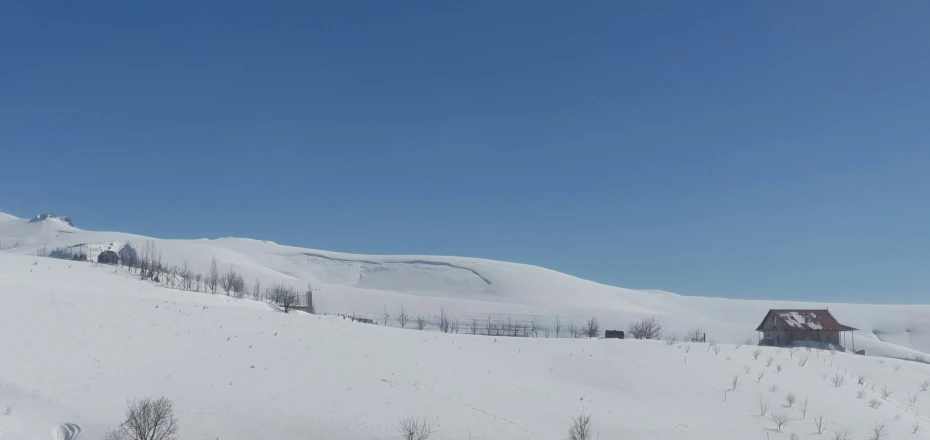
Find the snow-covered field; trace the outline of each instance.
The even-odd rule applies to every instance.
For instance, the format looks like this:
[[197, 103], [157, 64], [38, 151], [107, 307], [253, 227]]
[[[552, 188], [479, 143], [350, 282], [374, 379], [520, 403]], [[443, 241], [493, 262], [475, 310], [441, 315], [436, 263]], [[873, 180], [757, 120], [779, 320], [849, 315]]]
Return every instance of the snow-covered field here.
[[[179, 264], [185, 259], [197, 270], [205, 272], [214, 254], [223, 268], [231, 264], [250, 281], [286, 282], [300, 288], [312, 281], [320, 311], [376, 316], [386, 307], [394, 314], [402, 304], [410, 315], [436, 315], [440, 306], [464, 320], [486, 314], [537, 317], [541, 325], [556, 314], [579, 322], [594, 314], [605, 328], [625, 328], [632, 319], [653, 314], [675, 334], [697, 325], [719, 342], [719, 354], [707, 344], [654, 341], [490, 337], [411, 330], [356, 323], [336, 317], [279, 312], [259, 301], [168, 289], [109, 266], [35, 257], [36, 249], [80, 245], [102, 249], [109, 243], [142, 243], [146, 238], [122, 233], [83, 231], [53, 219], [32, 223], [0, 213], [0, 438], [61, 438], [62, 426], [80, 426], [79, 439], [94, 439], [122, 419], [126, 399], [165, 395], [174, 401], [183, 439], [395, 439], [398, 420], [408, 416], [427, 417], [435, 423], [435, 439], [564, 439], [572, 417], [586, 411], [601, 438], [664, 439], [711, 439], [816, 438], [815, 417], [822, 415], [826, 423], [824, 438], [847, 429], [851, 439], [868, 439], [875, 423], [886, 423], [887, 439], [925, 438], [930, 429], [930, 392], [920, 391], [922, 382], [930, 380], [930, 365], [896, 359], [831, 352], [764, 348], [754, 360], [755, 347], [733, 345], [751, 335], [768, 308], [829, 308], [841, 322], [857, 327], [857, 348], [894, 357], [919, 356], [930, 348], [930, 307], [787, 303], [686, 297], [663, 292], [637, 291], [605, 286], [537, 267], [469, 258], [360, 256], [289, 247], [247, 239], [193, 240], [155, 240], [166, 261]], [[771, 414], [783, 414], [789, 419], [781, 431], [776, 430]], [[771, 405], [765, 417], [759, 415], [759, 399]], [[797, 395], [797, 402], [786, 408], [787, 394]], [[809, 401], [806, 417], [799, 408], [804, 400]], [[737, 389], [725, 393], [737, 375]], [[927, 428], [911, 434], [918, 421]], [[835, 387], [834, 374], [845, 382]], [[885, 386], [892, 394], [880, 397]]]

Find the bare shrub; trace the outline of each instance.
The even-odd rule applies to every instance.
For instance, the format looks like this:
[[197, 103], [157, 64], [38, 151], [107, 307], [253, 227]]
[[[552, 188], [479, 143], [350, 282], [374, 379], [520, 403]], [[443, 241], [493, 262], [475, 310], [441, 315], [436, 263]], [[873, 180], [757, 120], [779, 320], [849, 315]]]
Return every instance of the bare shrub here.
[[857, 382], [860, 385], [864, 385], [865, 383], [866, 375], [864, 374], [856, 374]]
[[282, 284], [278, 284], [276, 283], [266, 291], [266, 298], [279, 306], [283, 307], [285, 313], [288, 313], [293, 306], [297, 305], [298, 299], [297, 290], [293, 287]]
[[789, 436], [789, 440], [800, 440], [800, 435], [797, 433], [790, 433]]
[[800, 359], [799, 358], [798, 365], [800, 367], [804, 367], [808, 361], [809, 357], [810, 356], [805, 356], [804, 358]]
[[129, 401], [127, 405], [126, 418], [119, 429], [126, 440], [175, 440], [179, 423], [173, 414], [173, 403], [164, 397], [153, 400], [148, 398]]
[[663, 330], [663, 326], [659, 322], [655, 316], [643, 318], [631, 324], [629, 328], [629, 332], [632, 337], [636, 339], [660, 339]]
[[845, 382], [845, 377], [841, 374], [838, 372], [831, 377], [831, 383], [836, 387], [841, 387]]
[[772, 384], [774, 385], [770, 386], [769, 391], [773, 393], [778, 391], [779, 389], [778, 385], [776, 384]]
[[570, 426], [568, 438], [570, 440], [593, 440], [594, 436], [591, 424], [591, 419], [590, 415], [587, 415], [582, 412], [579, 416], [572, 419], [572, 425]]
[[792, 407], [795, 402], [796, 402], [797, 398], [795, 394], [790, 392], [786, 395], [786, 406], [788, 407]]
[[4, 416], [8, 416], [12, 413], [13, 409], [13, 405], [7, 405], [3, 413]]
[[749, 365], [745, 365], [743, 369], [745, 374], [750, 374], [752, 370], [752, 367]]
[[887, 430], [886, 423], [884, 422], [880, 424], [876, 422], [873, 427], [872, 434], [870, 437], [870, 440], [880, 440], [887, 434]]
[[776, 365], [776, 372], [780, 372], [784, 369], [783, 368], [781, 364], [777, 364], [779, 365]]
[[802, 418], [806, 420], [806, 415], [808, 410], [809, 400], [806, 398], [800, 402], [799, 407], [800, 410], [802, 414]]
[[871, 408], [878, 408], [882, 405], [882, 401], [881, 401], [877, 399], [873, 398], [874, 399], [870, 399], [870, 401], [868, 403]]
[[857, 399], [861, 399], [864, 398], [865, 394], [865, 391], [863, 390], [859, 390], [858, 392], [857, 390], [856, 397]]
[[736, 390], [738, 386], [740, 381], [740, 377], [738, 374], [734, 374], [732, 377], [730, 391], [735, 391]]
[[388, 326], [390, 319], [391, 315], [390, 315], [387, 310], [385, 305], [383, 311], [382, 319], [382, 323], [384, 326]]
[[424, 330], [424, 329], [426, 325], [426, 321], [422, 316], [418, 316], [416, 319], [416, 325], [418, 330]]
[[684, 350], [687, 355], [690, 352], [691, 348], [690, 344], [689, 346], [685, 346]]
[[816, 432], [818, 435], [822, 435], [826, 428], [826, 422], [823, 415], [822, 414], [819, 416], [814, 418], [815, 428], [816, 426]]
[[752, 351], [752, 355], [754, 360], [758, 360], [759, 356], [761, 355], [762, 351], [762, 350], [757, 348]]
[[594, 338], [599, 336], [600, 331], [599, 324], [596, 318], [593, 317], [588, 320], [583, 328], [584, 334], [590, 338]]
[[772, 421], [774, 422], [778, 431], [782, 430], [783, 426], [787, 424], [789, 419], [786, 414], [782, 413], [772, 413], [771, 416]]
[[715, 354], [715, 355], [719, 355], [720, 351], [721, 351], [721, 347], [717, 345], [713, 345], [712, 348], [712, 349]]
[[774, 357], [768, 357], [767, 361], [766, 362], [766, 367], [771, 367], [775, 359]]
[[920, 383], [920, 390], [922, 391], [926, 391], [930, 390], [930, 380], [926, 380]]
[[578, 331], [576, 325], [572, 322], [570, 322], [567, 328], [569, 332], [571, 338], [577, 338], [578, 336]]
[[757, 376], [757, 383], [760, 383], [763, 378], [765, 374], [765, 372], [760, 372]]
[[409, 321], [410, 316], [406, 314], [403, 306], [402, 304], [400, 311], [400, 312], [396, 318], [397, 321], [401, 328], [405, 328], [405, 327]]
[[674, 334], [671, 335], [666, 337], [665, 340], [666, 344], [669, 345], [674, 345], [677, 341], [677, 336]]
[[820, 377], [821, 377], [822, 380], [826, 380], [828, 376], [828, 373], [822, 373]]
[[684, 341], [693, 342], [704, 342], [705, 334], [702, 328], [697, 327], [689, 329], [685, 336]]
[[256, 278], [255, 282], [254, 282], [252, 294], [254, 300], [260, 300], [261, 298], [261, 284], [260, 280]]
[[912, 427], [912, 434], [916, 434], [920, 431], [921, 427], [920, 422], [918, 421], [916, 421]]
[[452, 321], [450, 315], [446, 314], [443, 307], [440, 307], [440, 312], [439, 328], [441, 332], [446, 333], [451, 333], [453, 329]]
[[421, 420], [412, 417], [408, 417], [400, 422], [397, 429], [401, 439], [404, 440], [427, 440], [432, 434], [432, 425], [430, 421], [425, 418]]
[[919, 396], [908, 393], [907, 398], [908, 406], [907, 404], [906, 410], [908, 410], [915, 406]]
[[902, 366], [901, 364], [897, 364], [893, 366], [893, 369], [896, 374], [901, 368]]
[[834, 431], [832, 439], [835, 440], [849, 440], [850, 438], [849, 432], [846, 430], [836, 430], [838, 431]]
[[743, 342], [744, 345], [751, 345], [752, 343], [752, 339], [751, 337], [747, 337]]
[[887, 398], [891, 396], [894, 392], [889, 389], [888, 389], [887, 385], [883, 385], [883, 386], [880, 391], [880, 394], [883, 399], [887, 400]]
[[770, 407], [769, 403], [764, 397], [760, 396], [757, 403], [759, 408], [760, 416], [764, 417], [767, 413]]

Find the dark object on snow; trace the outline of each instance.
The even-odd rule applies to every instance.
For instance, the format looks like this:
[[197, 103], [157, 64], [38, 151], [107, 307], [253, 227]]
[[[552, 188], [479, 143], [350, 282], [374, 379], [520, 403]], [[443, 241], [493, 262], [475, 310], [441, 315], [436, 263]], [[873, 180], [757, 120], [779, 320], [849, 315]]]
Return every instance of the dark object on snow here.
[[624, 331], [610, 330], [606, 330], [605, 334], [605, 338], [623, 339], [625, 338]]
[[859, 350], [855, 351], [855, 354], [858, 355], [865, 355], [865, 350]]
[[107, 250], [100, 253], [97, 258], [98, 263], [106, 264], [115, 265], [119, 264], [119, 258], [118, 254], [109, 250]]

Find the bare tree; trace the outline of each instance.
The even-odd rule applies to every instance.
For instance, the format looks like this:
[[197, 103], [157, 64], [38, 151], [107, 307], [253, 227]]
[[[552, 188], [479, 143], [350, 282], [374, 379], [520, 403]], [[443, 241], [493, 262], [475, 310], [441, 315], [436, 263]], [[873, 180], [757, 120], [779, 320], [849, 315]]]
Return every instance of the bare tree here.
[[421, 421], [413, 417], [408, 417], [400, 422], [397, 429], [402, 440], [427, 440], [432, 434], [432, 424], [428, 419], [424, 418]]
[[557, 313], [554, 323], [555, 337], [558, 338], [560, 337], [561, 324], [561, 320], [559, 315]]
[[297, 305], [298, 299], [297, 290], [293, 287], [282, 284], [274, 284], [266, 293], [266, 297], [283, 308], [285, 313], [288, 313], [293, 306]]
[[884, 422], [880, 424], [876, 422], [874, 425], [870, 439], [871, 440], [880, 440], [887, 434], [886, 423]]
[[195, 283], [195, 290], [199, 292], [203, 290], [203, 275], [200, 273], [196, 273], [194, 277]]
[[760, 413], [760, 416], [764, 417], [767, 413], [770, 407], [770, 405], [768, 401], [762, 396], [760, 396], [758, 400], [758, 405]]
[[760, 372], [757, 377], [757, 383], [761, 383], [761, 381], [763, 378], [765, 374], [764, 370], [763, 372]]
[[736, 390], [738, 386], [740, 381], [740, 377], [738, 374], [734, 374], [732, 377], [730, 391], [734, 391]]
[[795, 402], [796, 402], [797, 398], [795, 394], [790, 392], [786, 395], [786, 406], [788, 407], [792, 407]]
[[656, 316], [643, 318], [631, 324], [629, 328], [629, 332], [634, 339], [660, 339], [664, 327], [658, 322]]
[[771, 367], [775, 359], [776, 358], [769, 356], [766, 362], [766, 367]]
[[472, 323], [470, 327], [470, 330], [473, 335], [477, 335], [478, 333], [478, 323], [477, 318], [472, 318]]
[[834, 431], [833, 438], [833, 440], [849, 440], [850, 436], [848, 431], [846, 430], [836, 430], [838, 431]]
[[229, 270], [224, 275], [220, 277], [219, 282], [221, 287], [228, 296], [233, 289], [233, 286], [235, 281], [236, 273], [232, 265], [230, 265]]
[[596, 317], [591, 317], [587, 322], [583, 328], [583, 333], [590, 338], [594, 338], [599, 336], [600, 332], [599, 324]]
[[577, 328], [573, 322], [570, 322], [568, 326], [568, 330], [570, 334], [571, 338], [576, 338], [578, 334]]
[[129, 401], [126, 413], [126, 419], [119, 429], [127, 440], [175, 440], [179, 422], [174, 418], [172, 402], [164, 397], [154, 400], [148, 398]]
[[424, 329], [426, 325], [426, 321], [422, 316], [418, 316], [416, 319], [416, 323], [418, 331], [419, 330], [424, 330]]
[[572, 419], [572, 425], [570, 426], [568, 440], [594, 440], [593, 430], [591, 424], [591, 419], [590, 415], [587, 415], [582, 412], [579, 416]]
[[211, 263], [210, 271], [208, 273], [206, 278], [207, 280], [207, 285], [212, 293], [215, 294], [218, 286], [220, 277], [217, 266], [217, 260], [215, 256], [213, 256]]
[[802, 414], [802, 418], [806, 420], [806, 415], [808, 410], [809, 400], [806, 398], [800, 402], [799, 407], [800, 410]]
[[907, 398], [908, 406], [907, 404], [906, 410], [908, 410], [915, 406], [919, 396], [908, 393]]
[[252, 295], [254, 300], [260, 300], [261, 298], [261, 283], [260, 281], [257, 277], [253, 285]]
[[399, 315], [396, 318], [397, 321], [399, 325], [404, 329], [409, 320], [409, 315], [406, 314], [403, 306], [402, 304]]
[[815, 417], [814, 421], [816, 429], [816, 431], [818, 435], [822, 435], [825, 430], [826, 426], [826, 423], [822, 414], [820, 416], [816, 417]]
[[451, 321], [450, 316], [445, 313], [444, 308], [440, 308], [441, 313], [440, 314], [439, 327], [441, 332], [445, 333], [449, 333], [453, 330]]
[[844, 384], [845, 380], [845, 376], [844, 376], [838, 372], [831, 377], [831, 383], [836, 387], [840, 387]]
[[192, 290], [194, 276], [193, 272], [190, 267], [187, 260], [185, 259], [182, 265], [178, 270], [178, 275], [181, 279], [182, 288], [185, 290]]
[[920, 390], [922, 391], [926, 391], [930, 390], [930, 380], [926, 380], [920, 383]]
[[389, 321], [391, 316], [388, 312], [386, 308], [384, 305], [382, 317], [382, 322], [384, 326], [388, 326]]
[[788, 416], [783, 413], [772, 413], [771, 416], [772, 421], [774, 422], [778, 431], [781, 431], [783, 426], [789, 421]]

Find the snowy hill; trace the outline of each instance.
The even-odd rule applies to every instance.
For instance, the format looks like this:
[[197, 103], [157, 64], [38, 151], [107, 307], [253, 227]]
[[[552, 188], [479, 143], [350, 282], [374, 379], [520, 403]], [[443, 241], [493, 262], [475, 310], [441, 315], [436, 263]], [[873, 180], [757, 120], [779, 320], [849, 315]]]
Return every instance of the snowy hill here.
[[[922, 382], [930, 379], [930, 365], [820, 350], [790, 350], [744, 346], [626, 340], [515, 338], [446, 334], [355, 323], [338, 317], [276, 312], [262, 302], [164, 288], [108, 266], [0, 253], [0, 372], [0, 439], [53, 439], [80, 429], [79, 439], [99, 439], [106, 428], [120, 422], [126, 398], [165, 395], [174, 401], [182, 439], [397, 439], [396, 423], [406, 416], [427, 417], [435, 425], [434, 439], [564, 439], [572, 416], [588, 413], [600, 438], [675, 440], [680, 439], [788, 439], [791, 433], [815, 439], [817, 417], [823, 417], [823, 439], [848, 430], [851, 439], [867, 438], [876, 424], [886, 423], [887, 440], [921, 438], [910, 433], [918, 423], [930, 427], [930, 392], [921, 391]], [[243, 258], [248, 240], [183, 243], [194, 250], [198, 244], [218, 249], [240, 248], [227, 254]], [[773, 414], [784, 415], [788, 421], [779, 432]], [[759, 401], [770, 406], [765, 416], [760, 415]], [[892, 393], [882, 398], [883, 387]]]
[[479, 319], [510, 317], [515, 320], [535, 320], [540, 328], [551, 327], [556, 316], [565, 321], [579, 324], [593, 315], [599, 319], [604, 329], [626, 329], [629, 323], [645, 315], [655, 315], [666, 327], [666, 332], [682, 335], [690, 328], [701, 327], [711, 339], [724, 343], [736, 343], [756, 336], [755, 329], [769, 308], [830, 309], [842, 323], [856, 328], [856, 348], [871, 354], [901, 358], [911, 358], [930, 352], [930, 305], [868, 305], [739, 300], [682, 296], [662, 291], [639, 291], [604, 285], [535, 266], [472, 258], [429, 256], [387, 256], [357, 255], [285, 246], [270, 242], [236, 238], [189, 240], [165, 240], [115, 232], [84, 231], [53, 218], [38, 222], [32, 222], [0, 214], [0, 251], [23, 255], [35, 255], [55, 248], [80, 247], [93, 259], [103, 250], [120, 248], [124, 243], [133, 243], [137, 249], [152, 239], [168, 264], [181, 265], [185, 260], [196, 272], [206, 272], [213, 257], [217, 258], [222, 272], [230, 266], [242, 274], [249, 285], [257, 278], [265, 287], [275, 282], [287, 283], [301, 290], [310, 282], [316, 290], [315, 300], [319, 312], [353, 314], [377, 319], [384, 311], [395, 313], [402, 306], [411, 315], [435, 316], [442, 307], [463, 322]]

